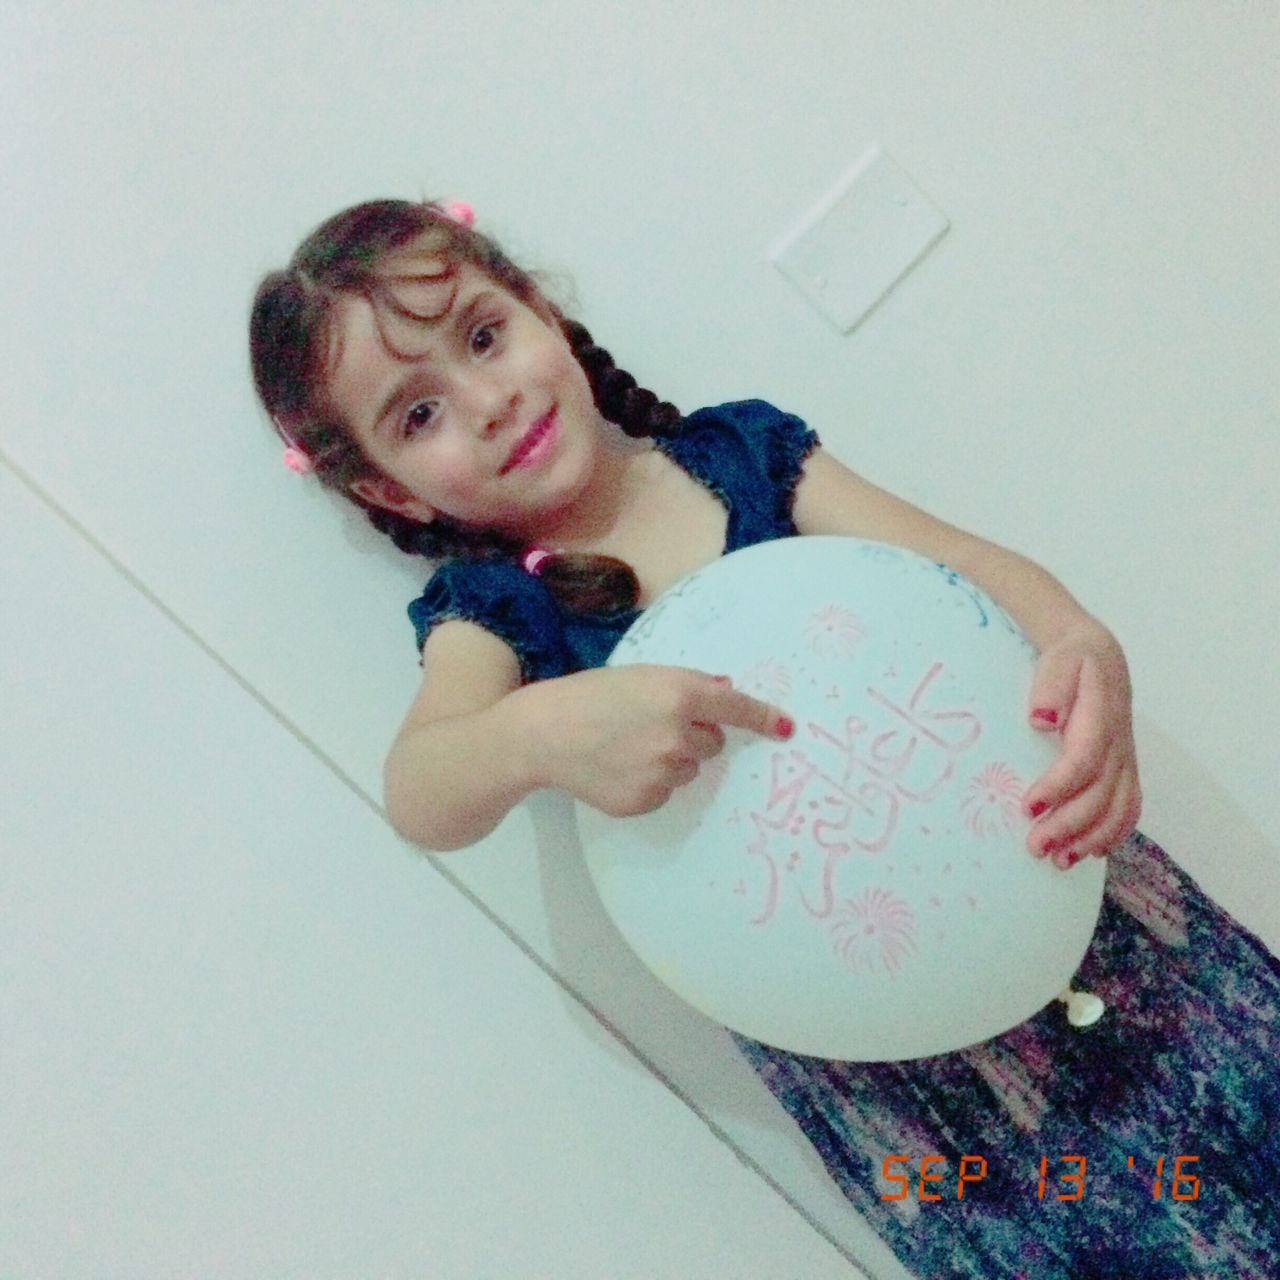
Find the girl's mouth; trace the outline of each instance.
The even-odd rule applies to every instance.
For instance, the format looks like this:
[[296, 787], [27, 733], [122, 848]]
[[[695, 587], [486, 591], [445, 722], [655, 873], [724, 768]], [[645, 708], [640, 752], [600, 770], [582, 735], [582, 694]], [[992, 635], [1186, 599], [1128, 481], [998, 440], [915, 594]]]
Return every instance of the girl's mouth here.
[[502, 468], [503, 473], [518, 468], [536, 465], [548, 455], [558, 436], [558, 423], [556, 411], [554, 407], [550, 412], [537, 422], [531, 430], [517, 445], [511, 456]]

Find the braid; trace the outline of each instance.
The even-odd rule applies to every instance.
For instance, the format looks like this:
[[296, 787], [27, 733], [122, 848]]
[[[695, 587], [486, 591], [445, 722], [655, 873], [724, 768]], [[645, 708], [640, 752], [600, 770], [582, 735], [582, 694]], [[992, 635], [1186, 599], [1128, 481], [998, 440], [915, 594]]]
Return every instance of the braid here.
[[[610, 352], [595, 344], [590, 332], [579, 322], [563, 318], [560, 324], [578, 361], [586, 373], [597, 408], [604, 418], [619, 425], [630, 438], [669, 437], [677, 433], [682, 416], [674, 405], [660, 400], [652, 391], [638, 386], [634, 376], [616, 366]], [[539, 565], [538, 576], [562, 605], [573, 611], [613, 616], [636, 609], [640, 593], [639, 581], [630, 566], [616, 557], [575, 553], [559, 553], [548, 558]]]
[[465, 530], [445, 517], [437, 517], [435, 521], [425, 524], [378, 506], [364, 503], [355, 498], [365, 509], [370, 523], [378, 530], [388, 535], [401, 551], [434, 559], [445, 559], [460, 556], [475, 559], [516, 558], [522, 544], [495, 531]]
[[674, 434], [682, 416], [673, 404], [660, 401], [652, 391], [638, 386], [634, 377], [616, 366], [609, 352], [595, 344], [589, 331], [579, 322], [564, 319], [562, 327], [576, 357], [586, 373], [598, 408], [605, 418], [617, 423], [629, 437], [668, 437]]

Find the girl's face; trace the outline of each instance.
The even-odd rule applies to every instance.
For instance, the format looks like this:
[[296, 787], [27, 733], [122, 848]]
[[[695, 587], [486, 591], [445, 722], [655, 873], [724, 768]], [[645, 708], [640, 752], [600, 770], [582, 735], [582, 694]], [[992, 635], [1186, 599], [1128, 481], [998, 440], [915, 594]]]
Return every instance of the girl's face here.
[[[523, 304], [478, 269], [464, 263], [447, 283], [414, 283], [414, 290], [437, 290], [440, 301], [414, 299], [413, 307], [432, 315], [453, 297], [446, 315], [428, 325], [407, 326], [408, 340], [392, 339], [400, 354], [388, 350], [368, 300], [348, 295], [336, 302], [328, 378], [329, 398], [386, 479], [363, 479], [351, 487], [363, 499], [427, 524], [443, 513], [464, 526], [498, 530], [531, 542], [556, 525], [587, 488], [596, 462], [602, 425], [586, 376], [553, 318]], [[552, 434], [524, 465], [512, 465], [513, 455], [531, 429], [547, 430]]]

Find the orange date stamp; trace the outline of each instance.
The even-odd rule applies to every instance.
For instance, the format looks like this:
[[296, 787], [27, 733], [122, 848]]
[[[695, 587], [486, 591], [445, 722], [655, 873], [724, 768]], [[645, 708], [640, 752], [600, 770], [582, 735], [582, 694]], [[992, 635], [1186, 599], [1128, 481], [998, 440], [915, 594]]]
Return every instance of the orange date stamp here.
[[[882, 1166], [882, 1176], [887, 1184], [899, 1184], [896, 1194], [881, 1194], [881, 1200], [900, 1201], [912, 1198], [912, 1186], [915, 1182], [915, 1199], [922, 1202], [939, 1201], [952, 1196], [925, 1189], [927, 1184], [935, 1184], [941, 1191], [950, 1193], [949, 1170], [931, 1171], [930, 1165], [948, 1165], [947, 1157], [931, 1154], [920, 1158], [917, 1178], [912, 1157], [905, 1155], [887, 1155]], [[1040, 1200], [1077, 1201], [1085, 1199], [1088, 1173], [1088, 1158], [1077, 1153], [1057, 1156], [1055, 1165], [1051, 1168], [1049, 1157], [1042, 1157], [1035, 1173], [1036, 1198]], [[1166, 1193], [1175, 1201], [1194, 1201], [1200, 1197], [1201, 1180], [1183, 1167], [1199, 1160], [1200, 1156], [1181, 1154], [1173, 1158], [1172, 1171], [1167, 1174], [1164, 1155], [1157, 1157], [1148, 1181], [1152, 1200], [1160, 1200]], [[982, 1155], [966, 1154], [961, 1156], [954, 1182], [954, 1199], [963, 1200], [966, 1188], [979, 1185], [987, 1179], [988, 1163]], [[1128, 1156], [1126, 1167], [1146, 1181], [1133, 1156]], [[895, 1164], [911, 1164], [911, 1173], [890, 1168]], [[1065, 1173], [1060, 1165], [1075, 1166]]]

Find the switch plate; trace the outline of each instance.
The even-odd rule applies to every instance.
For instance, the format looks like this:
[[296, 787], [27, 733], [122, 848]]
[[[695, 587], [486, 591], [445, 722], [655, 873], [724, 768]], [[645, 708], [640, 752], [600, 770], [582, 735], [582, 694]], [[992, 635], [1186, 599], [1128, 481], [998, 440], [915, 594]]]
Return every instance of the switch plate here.
[[945, 233], [950, 223], [897, 163], [877, 146], [872, 147], [770, 252], [769, 257], [780, 272], [841, 332], [850, 333]]

